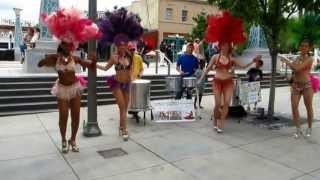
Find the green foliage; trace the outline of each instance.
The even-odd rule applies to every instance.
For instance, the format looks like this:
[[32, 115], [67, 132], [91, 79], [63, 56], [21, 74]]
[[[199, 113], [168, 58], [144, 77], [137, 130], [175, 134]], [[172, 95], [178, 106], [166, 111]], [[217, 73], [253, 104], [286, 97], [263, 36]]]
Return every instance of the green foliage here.
[[204, 38], [205, 33], [207, 26], [207, 14], [203, 12], [197, 15], [198, 16], [193, 17], [193, 20], [196, 24], [197, 25], [193, 27], [190, 36], [189, 34], [189, 39], [191, 39], [193, 40], [197, 38], [202, 39]]
[[304, 38], [308, 38], [309, 39], [314, 43], [315, 47], [319, 47], [320, 45], [320, 15], [318, 14], [308, 14], [301, 17], [297, 17], [289, 19], [286, 28], [282, 30], [280, 37], [281, 37], [280, 44], [280, 48], [283, 52], [296, 51], [297, 51], [299, 44]]
[[309, 13], [313, 13], [315, 14], [320, 12], [320, 0], [208, 0], [209, 3], [216, 5], [222, 9], [227, 9], [231, 11], [234, 15], [239, 16], [245, 19], [249, 23], [256, 23], [260, 25], [263, 29], [266, 35], [267, 42], [270, 50], [277, 50], [278, 46], [280, 31], [285, 28], [289, 17], [300, 10]]

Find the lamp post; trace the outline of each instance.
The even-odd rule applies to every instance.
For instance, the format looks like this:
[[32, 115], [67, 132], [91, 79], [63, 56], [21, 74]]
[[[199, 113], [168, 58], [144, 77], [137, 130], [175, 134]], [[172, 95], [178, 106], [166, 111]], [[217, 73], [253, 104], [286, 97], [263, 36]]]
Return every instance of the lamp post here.
[[15, 27], [14, 42], [15, 56], [15, 60], [18, 60], [18, 57], [20, 57], [20, 48], [19, 48], [22, 41], [22, 30], [21, 25], [20, 12], [23, 10], [19, 8], [13, 8], [13, 9], [15, 13], [16, 18], [15, 21]]
[[[84, 128], [83, 135], [87, 137], [94, 137], [99, 136], [101, 135], [101, 131], [98, 125], [97, 118], [97, 106], [96, 85], [96, 69], [92, 70], [88, 70], [88, 94], [87, 98], [88, 114], [88, 121], [85, 127]], [[89, 0], [89, 9], [88, 7], [89, 13], [89, 17], [92, 21], [96, 21], [97, 13], [97, 0]], [[96, 40], [90, 40], [88, 44], [88, 52], [91, 53], [96, 53], [97, 49]]]

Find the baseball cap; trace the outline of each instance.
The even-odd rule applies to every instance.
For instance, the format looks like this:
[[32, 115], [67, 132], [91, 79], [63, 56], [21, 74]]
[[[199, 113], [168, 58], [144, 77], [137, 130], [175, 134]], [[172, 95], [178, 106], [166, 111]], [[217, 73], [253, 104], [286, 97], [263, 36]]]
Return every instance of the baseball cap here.
[[131, 42], [129, 42], [128, 45], [128, 49], [131, 50], [135, 50], [136, 49], [134, 44]]

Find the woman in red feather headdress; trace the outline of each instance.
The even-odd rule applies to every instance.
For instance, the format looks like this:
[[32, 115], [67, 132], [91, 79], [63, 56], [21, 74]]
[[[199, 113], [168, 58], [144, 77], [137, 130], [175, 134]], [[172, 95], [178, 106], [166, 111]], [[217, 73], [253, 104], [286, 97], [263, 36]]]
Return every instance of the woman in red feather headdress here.
[[206, 34], [206, 38], [207, 42], [218, 42], [219, 44], [220, 53], [212, 57], [208, 66], [200, 79], [200, 81], [207, 75], [210, 70], [215, 70], [216, 72], [214, 80], [212, 85], [215, 96], [214, 118], [214, 129], [219, 133], [223, 133], [224, 122], [227, 116], [232, 95], [234, 86], [233, 79], [234, 76], [233, 71], [234, 66], [237, 66], [241, 68], [246, 68], [250, 66], [253, 62], [246, 65], [243, 65], [237, 61], [233, 56], [232, 58], [233, 45], [239, 44], [244, 42], [246, 38], [244, 33], [242, 20], [232, 16], [230, 14], [228, 11], [224, 11], [222, 15], [212, 16], [208, 16], [208, 25]]
[[[90, 54], [89, 57], [94, 61], [80, 59], [72, 54], [79, 44], [87, 41], [90, 39], [98, 38], [100, 34], [97, 26], [90, 20], [82, 16], [80, 11], [72, 8], [73, 9], [60, 9], [50, 15], [43, 15], [42, 17], [44, 22], [48, 27], [49, 31], [58, 39], [61, 41], [56, 54], [46, 55], [46, 57], [40, 61], [38, 65], [39, 67], [46, 66], [55, 68], [58, 74], [58, 79], [50, 92], [57, 97], [59, 113], [59, 125], [62, 142], [62, 152], [67, 153], [70, 147], [73, 152], [79, 152], [79, 149], [76, 144], [76, 137], [79, 125], [81, 98], [81, 94], [85, 87], [86, 81], [82, 78], [75, 75], [76, 65], [77, 64], [91, 68], [95, 68], [95, 56]], [[66, 133], [69, 108], [71, 111], [71, 120], [72, 118], [71, 128], [72, 132], [69, 141], [66, 140]]]

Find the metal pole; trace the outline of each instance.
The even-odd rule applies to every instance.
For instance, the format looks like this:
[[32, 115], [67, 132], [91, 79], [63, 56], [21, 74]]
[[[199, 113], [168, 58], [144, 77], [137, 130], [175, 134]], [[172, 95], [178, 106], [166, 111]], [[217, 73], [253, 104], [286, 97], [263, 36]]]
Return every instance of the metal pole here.
[[157, 49], [156, 51], [156, 64], [155, 73], [158, 74], [158, 65], [160, 57], [160, 53]]
[[[86, 125], [84, 128], [83, 135], [87, 137], [92, 137], [99, 136], [101, 135], [101, 131], [98, 125], [97, 118], [97, 106], [96, 85], [96, 69], [92, 70], [88, 70], [88, 94], [87, 98], [88, 112], [88, 121]], [[89, 0], [89, 9], [88, 7], [89, 13], [89, 18], [94, 21], [96, 21], [97, 13], [97, 0]], [[88, 44], [88, 52], [91, 53], [96, 53], [96, 42], [95, 40], [91, 40]]]

